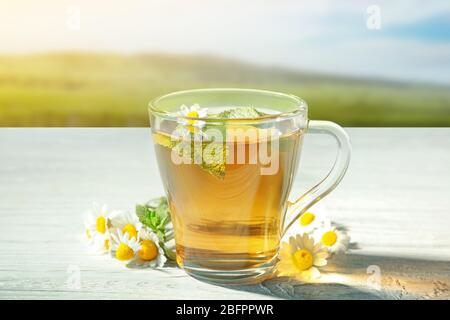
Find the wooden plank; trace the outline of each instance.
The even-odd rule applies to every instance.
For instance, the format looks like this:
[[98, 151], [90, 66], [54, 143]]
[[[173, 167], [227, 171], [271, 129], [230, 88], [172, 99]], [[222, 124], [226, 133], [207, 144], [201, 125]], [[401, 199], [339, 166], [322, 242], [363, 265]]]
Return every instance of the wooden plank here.
[[[51, 299], [95, 298], [106, 299], [151, 298], [246, 299], [277, 298], [301, 299], [308, 298], [352, 298], [361, 299], [396, 298], [450, 298], [450, 238], [448, 234], [450, 223], [450, 129], [349, 129], [354, 149], [353, 157], [349, 171], [341, 186], [322, 202], [322, 208], [337, 222], [349, 229], [355, 249], [329, 266], [318, 284], [302, 284], [286, 278], [273, 279], [256, 286], [227, 287], [208, 284], [192, 279], [173, 266], [160, 271], [150, 270], [130, 270], [104, 256], [90, 255], [78, 237], [82, 232], [81, 215], [93, 201], [108, 203], [112, 208], [132, 210], [135, 204], [163, 194], [148, 129], [0, 129], [0, 249], [0, 299], [28, 298]], [[334, 142], [327, 137], [311, 136], [306, 139], [299, 171], [292, 194], [300, 194], [326, 173], [334, 157]], [[67, 284], [76, 271], [80, 270], [81, 287], [76, 289]], [[373, 287], [373, 270], [381, 271], [381, 290]]]

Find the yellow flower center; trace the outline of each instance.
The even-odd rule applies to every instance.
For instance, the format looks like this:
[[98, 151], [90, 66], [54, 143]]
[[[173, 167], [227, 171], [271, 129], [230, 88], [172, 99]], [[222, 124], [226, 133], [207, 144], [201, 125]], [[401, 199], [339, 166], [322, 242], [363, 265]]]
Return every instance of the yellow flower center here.
[[116, 251], [116, 258], [121, 261], [126, 261], [132, 259], [134, 256], [134, 252], [128, 245], [124, 243], [120, 243]]
[[[188, 130], [192, 133], [194, 133], [195, 129], [194, 125], [196, 121], [194, 120], [188, 120]], [[199, 117], [199, 113], [196, 111], [190, 111], [185, 115], [188, 117], [195, 117], [193, 118]]]
[[176, 257], [176, 261], [177, 265], [181, 268], [185, 267], [184, 266], [183, 260], [181, 256], [177, 254]]
[[334, 245], [337, 241], [337, 236], [336, 232], [332, 231], [326, 231], [328, 232], [324, 233], [321, 239], [321, 241], [324, 245], [329, 247]]
[[158, 253], [158, 249], [154, 242], [150, 240], [143, 240], [141, 243], [141, 248], [138, 252], [138, 254], [139, 258], [145, 261], [149, 261], [152, 260], [157, 257]]
[[296, 266], [300, 271], [304, 271], [310, 269], [313, 265], [313, 257], [311, 253], [307, 250], [305, 249], [301, 249], [296, 251], [293, 255], [293, 259]]
[[86, 229], [86, 235], [87, 239], [91, 239], [91, 234], [89, 229]]
[[188, 129], [190, 133], [194, 134], [196, 130], [196, 127], [192, 125], [188, 126], [187, 129]]
[[103, 216], [98, 216], [96, 220], [96, 229], [99, 233], [104, 234], [106, 231], [106, 218]]
[[314, 214], [310, 212], [305, 212], [307, 213], [302, 214], [300, 218], [299, 219], [300, 225], [304, 227], [309, 225], [315, 220], [315, 216]]
[[128, 233], [128, 235], [129, 239], [136, 238], [137, 238], [137, 231], [136, 227], [132, 224], [127, 224], [123, 227], [122, 232], [125, 233], [123, 234]]
[[110, 246], [109, 243], [109, 239], [105, 239], [104, 244], [104, 248], [105, 250], [109, 250]]
[[190, 111], [187, 113], [187, 117], [195, 117], [195, 118], [199, 116], [198, 112], [196, 111]]

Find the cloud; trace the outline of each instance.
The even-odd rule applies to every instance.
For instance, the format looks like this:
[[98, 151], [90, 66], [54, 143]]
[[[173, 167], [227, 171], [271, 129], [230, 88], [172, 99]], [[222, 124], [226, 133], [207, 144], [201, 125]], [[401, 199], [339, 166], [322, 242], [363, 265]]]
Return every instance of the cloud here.
[[[125, 2], [117, 0], [101, 1], [79, 0], [43, 0], [39, 1], [13, 0], [2, 2], [0, 10], [0, 52], [26, 52], [56, 50], [93, 50], [127, 52], [166, 51], [177, 53], [207, 53], [233, 57], [263, 64], [273, 64], [294, 68], [351, 74], [409, 79], [441, 81], [450, 84], [449, 74], [450, 56], [448, 47], [450, 42], [448, 28], [449, 1], [392, 0], [380, 0], [375, 2], [381, 9], [382, 28], [378, 32], [366, 29], [367, 9], [374, 1], [362, 0], [345, 1], [321, 0], [314, 1], [298, 0], [223, 0], [219, 1], [201, 0], [137, 0]], [[82, 27], [77, 32], [66, 28], [68, 4], [80, 5]]]

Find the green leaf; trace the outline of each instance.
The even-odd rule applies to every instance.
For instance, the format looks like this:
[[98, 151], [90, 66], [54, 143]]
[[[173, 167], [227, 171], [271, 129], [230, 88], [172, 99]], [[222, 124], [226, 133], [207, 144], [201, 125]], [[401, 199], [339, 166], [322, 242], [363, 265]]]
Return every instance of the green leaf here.
[[170, 217], [170, 213], [167, 200], [164, 196], [153, 200], [147, 204], [141, 205], [140, 204], [136, 205], [136, 213], [141, 223], [148, 227], [159, 236], [162, 236], [163, 241], [164, 239], [165, 226], [171, 221]]
[[148, 206], [142, 205], [136, 205], [136, 213], [141, 223], [150, 227], [153, 229], [152, 227], [153, 225], [152, 218], [154, 215], [154, 210], [147, 207]]
[[136, 205], [136, 210], [135, 210], [137, 215], [140, 220], [145, 218], [147, 211], [147, 207], [144, 205], [138, 205], [140, 204]]
[[256, 108], [252, 107], [235, 107], [237, 108], [230, 109], [222, 112], [218, 114], [219, 119], [220, 118], [233, 119], [248, 118], [257, 118], [266, 114], [257, 110]]
[[162, 221], [166, 220], [169, 216], [170, 215], [168, 205], [167, 199], [165, 197], [161, 197], [158, 204], [155, 209], [155, 214], [159, 217], [160, 221]]
[[228, 146], [222, 142], [204, 142], [200, 144], [197, 144], [193, 141], [181, 141], [172, 149], [177, 152], [180, 157], [184, 157], [188, 159], [190, 163], [199, 165], [202, 169], [219, 178], [223, 178], [225, 174], [225, 165], [228, 152]]
[[218, 177], [223, 178], [225, 175], [225, 168], [226, 160], [228, 152], [228, 145], [221, 143], [217, 143], [213, 142], [203, 147], [202, 152], [202, 160], [201, 167], [205, 170]]

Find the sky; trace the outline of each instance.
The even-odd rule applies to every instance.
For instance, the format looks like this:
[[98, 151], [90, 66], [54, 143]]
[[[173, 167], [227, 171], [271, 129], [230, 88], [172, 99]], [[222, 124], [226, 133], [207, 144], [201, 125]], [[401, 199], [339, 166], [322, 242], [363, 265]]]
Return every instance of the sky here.
[[162, 52], [186, 54], [208, 54], [238, 59], [264, 65], [276, 65], [291, 69], [327, 73], [450, 84], [450, 1], [432, 0], [318, 0], [312, 1], [294, 0], [78, 0], [0, 0], [0, 53], [26, 53], [75, 50], [80, 51], [109, 51], [129, 54], [147, 52]]

